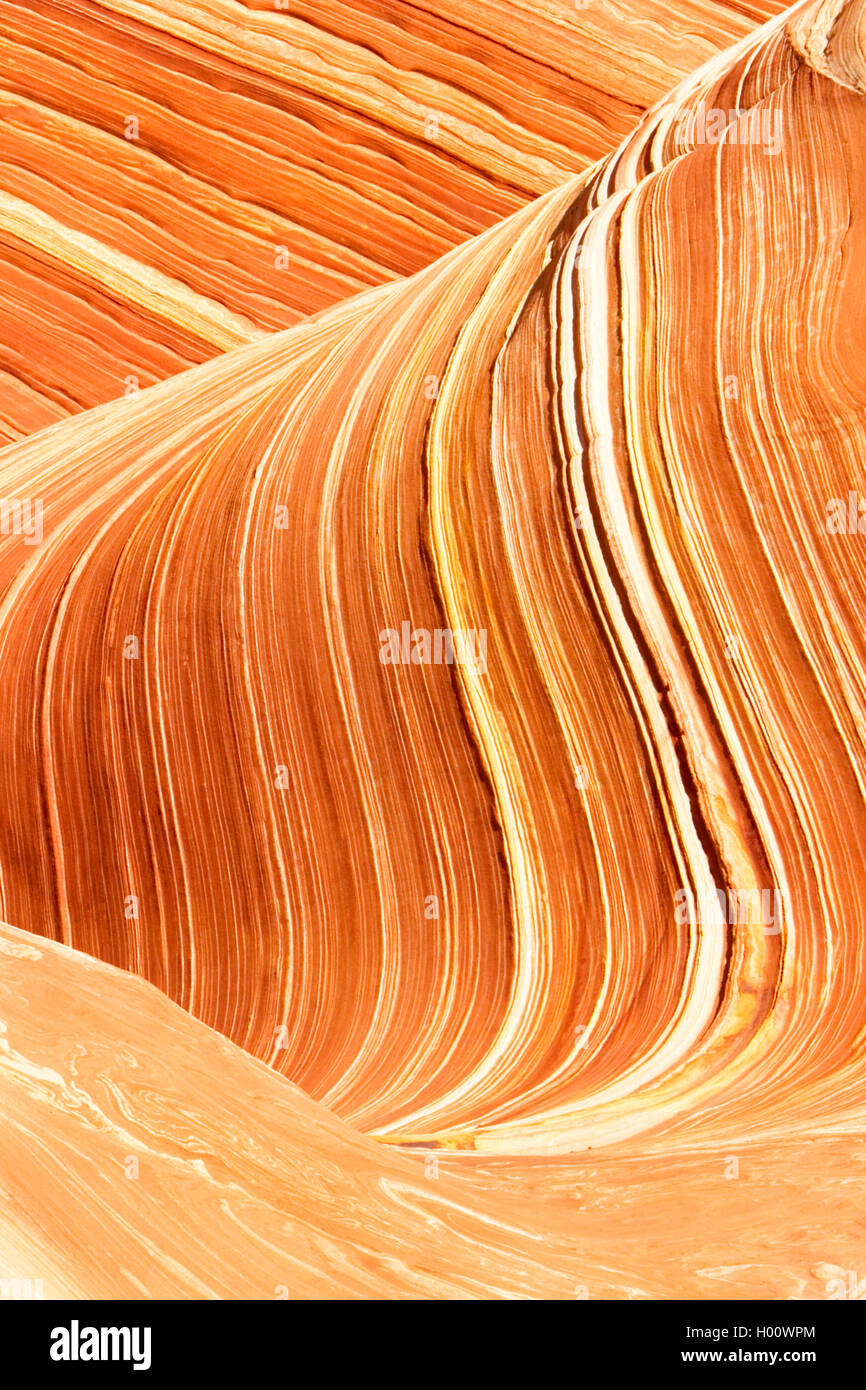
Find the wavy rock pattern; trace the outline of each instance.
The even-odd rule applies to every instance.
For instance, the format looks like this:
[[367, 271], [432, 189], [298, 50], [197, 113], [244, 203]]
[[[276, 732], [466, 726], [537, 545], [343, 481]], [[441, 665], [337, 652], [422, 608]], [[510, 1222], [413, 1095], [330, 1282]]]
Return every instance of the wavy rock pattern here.
[[0, 9], [0, 262], [0, 440], [19, 438], [70, 413], [120, 397], [372, 286], [412, 273], [610, 151], [642, 110], [706, 57], [779, 8], [778, 0], [739, 5], [682, 0], [674, 12], [658, 3], [576, 7], [561, 0], [533, 11], [487, 1], [439, 5], [434, 16], [407, 2], [238, 4], [235, 0], [66, 0], [7, 0]]
[[[10, 1119], [0, 1144], [5, 1195], [17, 1220], [3, 1248], [20, 1269], [52, 1270], [45, 1297], [370, 1297], [440, 1297], [569, 1295], [568, 1258], [559, 1252], [552, 1268], [538, 1231], [516, 1217], [516, 1202], [495, 1203], [476, 1194], [470, 1209], [462, 1186], [451, 1178], [428, 1182], [415, 1164], [365, 1139], [238, 1049], [200, 1026], [143, 983], [49, 944], [34, 946], [26, 934], [0, 926], [4, 1031], [0, 1041], [2, 1094]], [[99, 1236], [60, 1256], [47, 1236], [61, 1221], [81, 1234], [99, 1222]], [[59, 1045], [53, 1019], [65, 1019], [68, 1035]], [[58, 1165], [76, 1180], [56, 1183]]]
[[[863, 0], [798, 7], [686, 79], [606, 158], [413, 276], [367, 292], [128, 399], [84, 413], [2, 451], [5, 496], [29, 500], [41, 530], [0, 536], [0, 874], [3, 918], [145, 978], [194, 1018], [137, 984], [28, 937], [5, 932], [25, 994], [44, 973], [80, 994], [88, 1096], [100, 1093], [118, 1028], [107, 1012], [153, 1015], [166, 1125], [226, 1067], [180, 1156], [202, 1142], [227, 1164], [227, 1128], [255, 1135], [256, 1173], [231, 1168], [260, 1239], [272, 1222], [258, 1184], [280, 1134], [296, 1134], [302, 1178], [286, 1180], [304, 1211], [318, 1172], [341, 1169], [341, 1221], [354, 1201], [371, 1210], [369, 1238], [388, 1268], [365, 1282], [345, 1227], [304, 1248], [309, 1292], [329, 1263], [332, 1288], [367, 1295], [418, 1294], [385, 1227], [395, 1218], [391, 1184], [419, 1172], [358, 1133], [441, 1153], [448, 1202], [466, 1192], [467, 1220], [429, 1234], [429, 1195], [416, 1176], [409, 1241], [435, 1295], [820, 1296], [839, 1270], [857, 1269], [853, 1193], [863, 1192], [851, 1137], [863, 1131], [866, 1004], [860, 846], [866, 829], [864, 643], [857, 497], [866, 493], [866, 380], [861, 335], [866, 202], [857, 154], [865, 143]], [[119, 1108], [140, 1139], [156, 1124], [160, 1166], [178, 1157], [149, 1111], [151, 1093], [110, 1102], [112, 1114], [75, 1140], [63, 1113], [42, 1105], [22, 1124], [109, 1166]], [[72, 1087], [50, 999], [10, 1028], [5, 1086], [47, 1065]], [[271, 1286], [272, 1257], [243, 1254], [243, 1289]], [[643, 1193], [605, 1265], [601, 1227]], [[274, 1095], [275, 1115], [252, 1128], [245, 1087]], [[491, 1263], [473, 1286], [477, 1224], [499, 1230], [483, 1254]], [[154, 1238], [167, 1264], [174, 1259], [171, 1201]], [[198, 1276], [193, 1256], [165, 1285], [186, 1292]], [[543, 1272], [531, 1260], [532, 1239], [556, 1246]], [[845, 499], [845, 527], [828, 525], [828, 499]], [[202, 1201], [214, 1202], [213, 1174], [200, 1174]], [[585, 1184], [579, 1213], [568, 1212], [569, 1193]], [[816, 1183], [810, 1222], [801, 1178]]]
[[[743, 1169], [739, 1182], [720, 1181], [720, 1163], [712, 1149], [617, 1147], [578, 1163], [514, 1161], [465, 1172], [445, 1155], [427, 1153], [421, 1163], [368, 1140], [232, 1044], [204, 1028], [146, 984], [77, 953], [0, 924], [0, 1093], [4, 1117], [0, 1146], [3, 1201], [0, 1278], [51, 1298], [358, 1298], [420, 1299], [774, 1296], [809, 1299], [847, 1286], [852, 1244], [836, 1227], [852, 1228], [862, 1211], [863, 1165], [848, 1136], [741, 1148]], [[812, 1210], [830, 1223], [823, 1234], [778, 1222], [779, 1209], [798, 1209], [806, 1189]]]

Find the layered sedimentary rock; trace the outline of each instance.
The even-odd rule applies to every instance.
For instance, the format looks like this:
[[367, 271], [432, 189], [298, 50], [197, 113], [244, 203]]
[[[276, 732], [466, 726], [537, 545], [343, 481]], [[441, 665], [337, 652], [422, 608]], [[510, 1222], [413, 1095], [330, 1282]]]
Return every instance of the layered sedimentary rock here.
[[[0, 1134], [3, 1216], [0, 1232], [0, 1298], [527, 1299], [778, 1297], [851, 1298], [852, 1231], [863, 1209], [864, 1163], [846, 1135], [738, 1147], [738, 1157], [706, 1145], [625, 1146], [563, 1162], [506, 1161], [469, 1169], [442, 1154], [400, 1155], [364, 1137], [235, 1046], [197, 1023], [151, 987], [78, 953], [0, 925], [0, 1100], [4, 1121]], [[791, 1213], [802, 1209], [806, 1191], [811, 1221], [792, 1222]]]
[[[200, 1026], [142, 982], [9, 928], [0, 926], [4, 1023], [0, 1041], [0, 1086], [6, 1118], [0, 1148], [6, 1216], [0, 1263], [7, 1280], [43, 1279], [43, 1297], [376, 1297], [569, 1296], [576, 1255], [560, 1253], [551, 1267], [537, 1230], [516, 1220], [516, 1204], [476, 1198], [470, 1208], [462, 1185], [444, 1176], [430, 1182], [416, 1165], [364, 1138], [237, 1048]], [[75, 1250], [58, 1248], [57, 1227], [75, 1231]]]
[[[141, 976], [226, 1039], [240, 1096], [247, 1052], [283, 1075], [287, 1108], [260, 1142], [264, 1151], [297, 1110], [339, 1150], [353, 1131], [442, 1156], [443, 1181], [464, 1185], [471, 1212], [528, 1231], [576, 1242], [586, 1279], [567, 1253], [505, 1285], [502, 1243], [482, 1294], [561, 1292], [560, 1278], [599, 1296], [825, 1296], [858, 1250], [850, 1195], [863, 1187], [852, 1148], [866, 1105], [863, 901], [859, 850], [866, 827], [862, 534], [866, 376], [860, 351], [866, 200], [859, 155], [866, 141], [861, 2], [793, 10], [702, 69], [652, 110], [612, 155], [406, 280], [386, 284], [130, 398], [65, 421], [0, 454], [7, 523], [0, 541], [0, 866], [4, 920]], [[649, 1192], [652, 1243], [639, 1252], [636, 1215], [610, 1272], [594, 1244], [611, 1210]], [[89, 1056], [108, 1021], [87, 1011], [119, 987], [106, 970], [79, 1024]], [[69, 971], [75, 958], [37, 944], [27, 972]], [[358, 1137], [358, 1162], [368, 1175], [392, 1159]], [[177, 1049], [202, 1032], [170, 1010]], [[449, 1296], [447, 1252], [439, 1246], [435, 1293]], [[797, 1176], [810, 1172], [821, 1197], [807, 1211]], [[138, 984], [124, 1007], [158, 1007]], [[695, 1236], [696, 1214], [710, 1207], [717, 1224]], [[46, 1144], [60, 1142], [45, 1106]]]
[[232, 0], [74, 0], [61, 6], [42, 0], [8, 0], [0, 11], [0, 439], [14, 439], [77, 410], [124, 396], [267, 331], [278, 329], [362, 289], [414, 272], [608, 152], [644, 108], [702, 60], [781, 6], [774, 0], [744, 6], [689, 0], [676, 6], [555, 3], [526, 9], [490, 3], [448, 4], [429, 14], [414, 5], [285, 3], [245, 5]]

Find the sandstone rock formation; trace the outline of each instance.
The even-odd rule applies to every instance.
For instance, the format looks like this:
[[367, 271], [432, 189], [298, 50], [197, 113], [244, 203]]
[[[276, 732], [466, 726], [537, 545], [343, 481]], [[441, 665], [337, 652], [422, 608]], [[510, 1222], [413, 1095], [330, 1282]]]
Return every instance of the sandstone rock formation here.
[[[863, 0], [801, 5], [707, 62], [649, 110], [611, 154], [409, 276], [380, 283], [276, 334], [262, 331], [148, 390], [65, 419], [0, 452], [6, 523], [0, 539], [0, 857], [3, 1048], [0, 1087], [16, 1120], [0, 1147], [3, 1188], [25, 1142], [50, 1157], [63, 1149], [81, 1228], [106, 1220], [127, 1272], [118, 1294], [216, 1296], [553, 1297], [825, 1297], [857, 1262], [866, 1066], [862, 845], [866, 831], [866, 654], [860, 617], [866, 598], [866, 363], [861, 352], [866, 226]], [[16, 1178], [16, 1224], [0, 1255], [38, 1258], [67, 1292], [104, 1296], [106, 1272], [79, 1265], [35, 1174]], [[236, 1225], [229, 1270], [212, 1269], [208, 1250]], [[189, 1190], [202, 1221], [178, 1235], [179, 1193]], [[128, 1186], [122, 1162], [140, 1152], [151, 1185]]]

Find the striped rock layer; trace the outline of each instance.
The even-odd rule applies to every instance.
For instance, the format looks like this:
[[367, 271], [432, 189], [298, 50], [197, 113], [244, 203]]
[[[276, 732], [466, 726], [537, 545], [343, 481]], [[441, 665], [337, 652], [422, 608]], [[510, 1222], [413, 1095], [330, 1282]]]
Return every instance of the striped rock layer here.
[[0, 442], [19, 438], [70, 414], [124, 396], [370, 287], [413, 273], [605, 155], [670, 83], [780, 8], [779, 0], [680, 0], [675, 9], [654, 0], [626, 3], [553, 1], [531, 8], [482, 0], [437, 3], [435, 14], [401, 0], [310, 0], [63, 0], [4, 0], [0, 17]]
[[[151, 1216], [141, 1288], [225, 1296], [225, 1280], [189, 1254], [181, 1275], [172, 1256], [178, 1183], [199, 1184], [202, 1238], [219, 1180], [192, 1156], [211, 1152], [263, 1244], [244, 1251], [237, 1287], [417, 1296], [423, 1267], [434, 1296], [822, 1296], [859, 1249], [852, 1206], [866, 1093], [862, 853], [866, 821], [864, 580], [858, 499], [866, 493], [866, 368], [863, 356], [866, 110], [863, 0], [794, 9], [706, 65], [654, 107], [612, 154], [407, 279], [390, 282], [122, 401], [83, 413], [2, 451], [3, 492], [20, 503], [0, 541], [0, 903], [13, 981], [0, 995], [11, 1016], [1, 1084], [29, 1096], [18, 1131], [0, 1143], [0, 1173], [15, 1166], [21, 1132], [109, 1175], [102, 1191], [80, 1179], [84, 1225], [123, 1183], [121, 1156], [149, 1148], [156, 1186], [123, 1197]], [[62, 1287], [104, 1292], [107, 1274], [79, 1269], [43, 1207], [24, 1222], [16, 1250], [54, 1251]], [[324, 1223], [308, 1247], [265, 1191], [270, 1152], [284, 1142], [300, 1167], [282, 1196]], [[358, 1221], [382, 1263], [374, 1277], [358, 1275]], [[460, 1203], [462, 1214], [435, 1236], [429, 1203]], [[153, 1014], [146, 1047], [111, 1044]], [[483, 1277], [463, 1254], [485, 1224]], [[553, 1243], [541, 1270], [532, 1261], [532, 1241]], [[71, 1038], [55, 1023], [76, 997]], [[638, 1202], [613, 1238], [610, 1216]]]

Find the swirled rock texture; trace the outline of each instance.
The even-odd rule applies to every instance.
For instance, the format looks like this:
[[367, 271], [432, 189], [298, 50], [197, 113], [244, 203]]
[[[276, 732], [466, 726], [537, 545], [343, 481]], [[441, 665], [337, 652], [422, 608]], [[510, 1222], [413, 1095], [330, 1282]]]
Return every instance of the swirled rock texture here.
[[76, 411], [126, 395], [367, 288], [412, 273], [607, 153], [671, 82], [781, 7], [778, 0], [679, 0], [673, 9], [654, 0], [510, 6], [491, 0], [437, 4], [435, 14], [401, 0], [324, 0], [64, 0], [3, 0], [0, 20], [0, 440], [16, 439]]
[[[112, 1012], [153, 1014], [160, 1085], [127, 1096], [128, 1075], [72, 1164], [107, 1163], [117, 1110], [145, 1144], [155, 1094], [171, 1124], [210, 1073], [216, 1093], [176, 1153], [157, 1136], [161, 1165], [206, 1143], [227, 1164], [228, 1131], [253, 1134], [259, 1162], [296, 1123], [303, 1180], [287, 1179], [291, 1199], [316, 1212], [315, 1175], [335, 1161], [360, 1176], [320, 1202], [368, 1221], [382, 1277], [358, 1283], [356, 1240], [344, 1226], [304, 1247], [309, 1289], [412, 1296], [415, 1276], [393, 1264], [394, 1186], [431, 1159], [441, 1193], [491, 1229], [487, 1275], [470, 1289], [463, 1219], [433, 1237], [417, 1176], [410, 1198], [414, 1268], [431, 1269], [431, 1296], [691, 1296], [829, 1297], [857, 1266], [858, 1148], [866, 1106], [866, 948], [860, 850], [866, 831], [864, 636], [866, 489], [866, 360], [861, 353], [866, 239], [864, 0], [802, 5], [711, 61], [650, 110], [612, 154], [410, 277], [384, 284], [133, 396], [62, 422], [0, 453], [8, 523], [0, 540], [0, 906], [25, 991], [50, 972], [84, 997], [78, 1022], [88, 1096], [98, 1105]], [[8, 1085], [50, 1066], [61, 1097], [75, 1087], [50, 1001], [22, 1015]], [[237, 1288], [302, 1285], [247, 1249]], [[73, 1143], [62, 1100], [32, 1108], [49, 1145]], [[277, 1106], [255, 1129], [241, 1098], [253, 1075]], [[259, 1237], [270, 1229], [255, 1170], [242, 1180]], [[205, 1045], [187, 1082], [180, 1057], [203, 1038], [202, 1022], [230, 1041]], [[172, 1289], [223, 1292], [190, 1261]], [[71, 1257], [47, 1215], [34, 1223], [65, 1270]], [[152, 1238], [169, 1268], [173, 1195]], [[543, 1274], [527, 1256], [532, 1240], [558, 1242]], [[141, 975], [180, 1009], [110, 969]], [[81, 1222], [105, 1199], [84, 1194]]]
[[[63, 947], [0, 924], [0, 1065], [2, 1218], [0, 1236], [0, 1289], [47, 1298], [458, 1299], [737, 1297], [816, 1298], [848, 1291], [852, 1228], [862, 1211], [863, 1165], [846, 1134], [743, 1147], [739, 1181], [724, 1181], [725, 1165], [710, 1146], [618, 1146], [578, 1161], [505, 1161], [464, 1172], [460, 1161], [429, 1151], [421, 1159], [375, 1144], [230, 1042], [208, 1030], [143, 982]], [[796, 1209], [807, 1187], [812, 1214], [828, 1223], [824, 1232], [777, 1221], [780, 1208]]]

